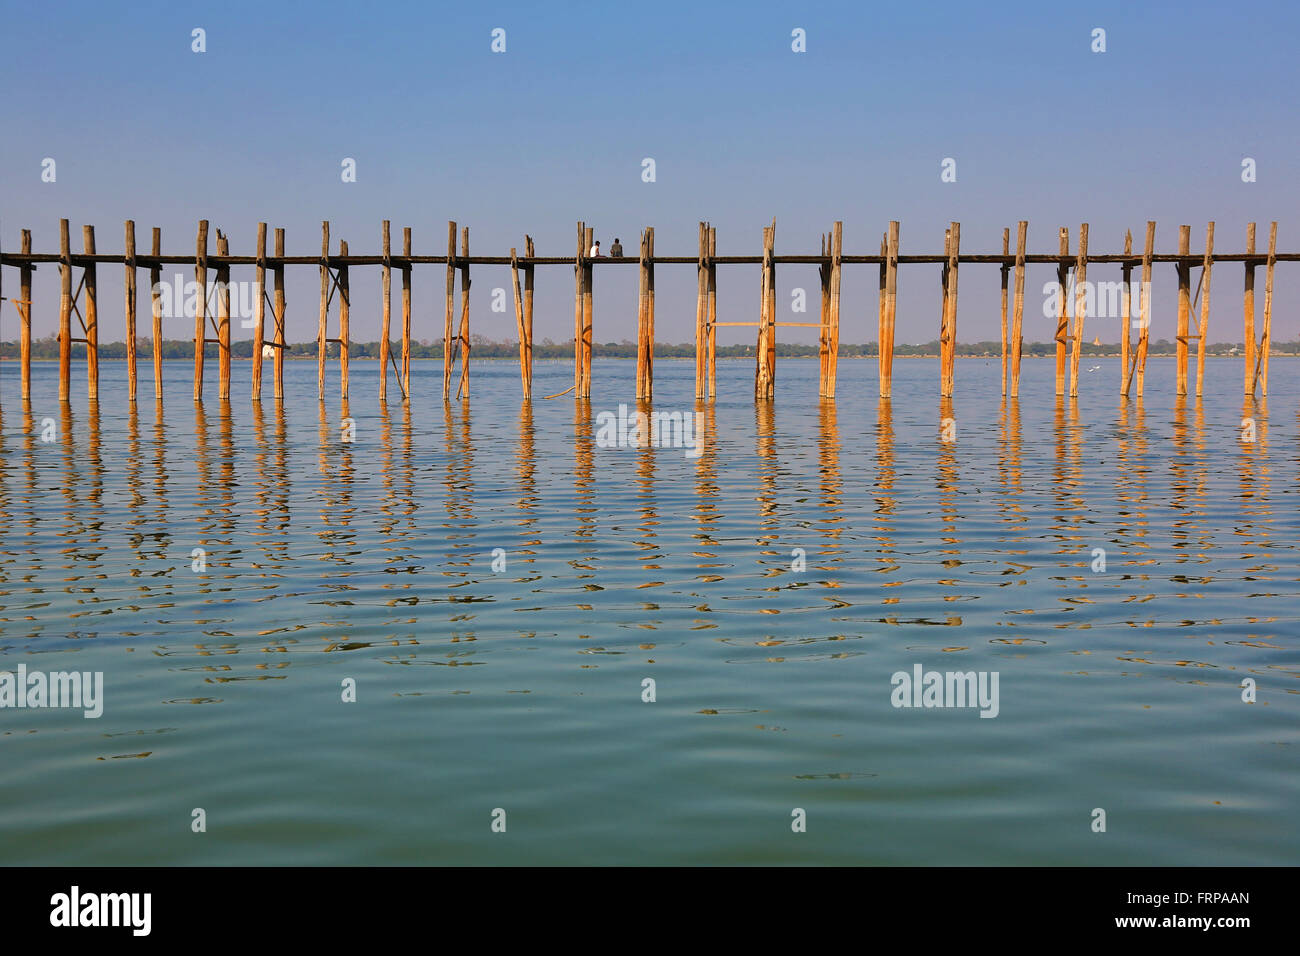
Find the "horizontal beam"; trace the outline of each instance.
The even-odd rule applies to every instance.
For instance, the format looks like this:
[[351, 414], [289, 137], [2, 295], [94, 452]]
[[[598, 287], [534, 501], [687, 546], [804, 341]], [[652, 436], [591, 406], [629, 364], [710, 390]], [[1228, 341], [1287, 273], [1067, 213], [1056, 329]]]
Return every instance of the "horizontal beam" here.
[[[259, 257], [214, 254], [206, 257], [208, 269], [238, 265], [251, 266], [308, 265], [319, 267], [323, 261], [320, 256]], [[451, 259], [452, 265], [575, 265], [575, 256], [550, 257], [458, 256]], [[62, 261], [58, 254], [21, 253], [0, 253], [0, 264], [14, 267]], [[194, 255], [136, 255], [134, 260], [137, 268], [167, 265], [194, 265]], [[325, 262], [329, 267], [373, 265], [383, 265], [386, 259], [381, 255], [329, 256]], [[956, 257], [959, 263], [1014, 266], [1015, 255], [992, 254], [963, 254]], [[128, 264], [122, 254], [71, 254], [71, 265], [81, 267], [92, 264]], [[1139, 266], [1144, 262], [1141, 254], [1096, 254], [1089, 252], [1088, 263], [1117, 263]], [[395, 268], [418, 264], [447, 264], [448, 256], [390, 256], [387, 261]], [[1152, 262], [1200, 266], [1207, 258], [1202, 254], [1152, 254]], [[1211, 262], [1239, 262], [1264, 265], [1269, 257], [1265, 254], [1216, 253], [1209, 257]], [[818, 255], [775, 255], [772, 261], [777, 264], [830, 264], [830, 257]], [[1075, 265], [1076, 255], [1027, 255], [1023, 259], [1028, 264]], [[762, 255], [718, 256], [704, 259], [708, 264], [763, 264]], [[944, 255], [898, 255], [896, 261], [900, 264], [940, 264], [950, 261]], [[646, 259], [649, 264], [700, 264], [699, 256], [657, 256]], [[640, 259], [625, 257], [582, 258], [585, 265], [638, 264]], [[881, 264], [886, 258], [879, 255], [846, 255], [839, 260], [844, 264]], [[1300, 261], [1300, 253], [1277, 253], [1274, 261]]]

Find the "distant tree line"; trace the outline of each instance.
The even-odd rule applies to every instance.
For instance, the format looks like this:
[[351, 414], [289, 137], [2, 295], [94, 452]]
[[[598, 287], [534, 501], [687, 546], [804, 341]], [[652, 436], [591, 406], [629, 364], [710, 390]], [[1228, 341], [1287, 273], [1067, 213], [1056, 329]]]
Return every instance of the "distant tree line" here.
[[[518, 358], [518, 344], [513, 341], [494, 341], [479, 335], [471, 336], [471, 354], [477, 358]], [[636, 358], [637, 343], [625, 340], [614, 343], [594, 343], [593, 354], [599, 358]], [[572, 358], [573, 340], [557, 343], [547, 337], [533, 347], [535, 359]], [[957, 344], [958, 356], [999, 357], [1001, 346], [996, 340]], [[164, 339], [160, 349], [164, 359], [194, 358], [193, 340]], [[696, 350], [694, 344], [655, 343], [656, 358], [693, 358]], [[895, 344], [895, 355], [905, 357], [938, 356], [939, 342], [935, 340], [917, 345]], [[38, 360], [58, 358], [58, 343], [54, 334], [32, 341], [32, 357]], [[809, 357], [818, 355], [818, 346], [777, 341], [776, 354], [783, 357]], [[412, 341], [411, 354], [414, 359], [442, 359], [443, 342]], [[879, 354], [876, 343], [853, 344], [840, 343], [841, 358], [873, 357]], [[350, 356], [355, 359], [379, 358], [379, 342], [353, 342], [350, 347]], [[753, 357], [755, 345], [718, 345], [716, 354], [721, 358]], [[292, 343], [287, 352], [291, 359], [315, 358], [317, 351], [316, 341]], [[1041, 357], [1055, 354], [1054, 342], [1024, 342], [1023, 351], [1027, 356]], [[1115, 355], [1119, 350], [1118, 343], [1096, 345], [1084, 342], [1081, 354], [1091, 356]], [[125, 342], [100, 343], [99, 354], [104, 359], [125, 359]], [[1243, 352], [1244, 343], [1217, 343], [1207, 346], [1208, 354], [1220, 356]], [[250, 359], [254, 342], [246, 339], [231, 342], [232, 357]], [[1174, 355], [1175, 344], [1162, 338], [1149, 344], [1149, 355]], [[0, 342], [0, 358], [17, 359], [19, 352], [17, 341]], [[152, 358], [152, 342], [148, 337], [137, 338], [137, 353], [141, 359]], [[1300, 353], [1300, 343], [1273, 343], [1273, 354]], [[73, 343], [73, 358], [85, 358], [85, 345]], [[215, 358], [219, 352], [216, 344], [207, 344], [204, 355]], [[328, 355], [336, 358], [340, 347], [336, 343], [328, 345]], [[400, 341], [391, 346], [400, 357]]]

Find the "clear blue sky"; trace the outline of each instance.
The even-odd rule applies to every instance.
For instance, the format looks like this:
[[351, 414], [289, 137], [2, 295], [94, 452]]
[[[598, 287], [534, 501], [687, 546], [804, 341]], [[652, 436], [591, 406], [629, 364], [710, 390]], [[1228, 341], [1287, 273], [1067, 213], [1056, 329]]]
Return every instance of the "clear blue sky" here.
[[[694, 254], [698, 219], [715, 224], [721, 254], [758, 253], [763, 225], [776, 216], [778, 253], [816, 252], [821, 231], [843, 218], [848, 253], [874, 253], [889, 218], [901, 219], [903, 252], [940, 252], [945, 223], [961, 220], [964, 252], [1000, 252], [1001, 228], [1029, 219], [1031, 252], [1055, 252], [1057, 227], [1089, 221], [1094, 251], [1119, 251], [1126, 227], [1140, 244], [1146, 218], [1158, 220], [1157, 250], [1173, 251], [1180, 222], [1193, 226], [1193, 249], [1200, 249], [1207, 219], [1217, 220], [1217, 248], [1241, 252], [1246, 222], [1277, 219], [1282, 250], [1300, 249], [1300, 147], [1295, 116], [1300, 6], [1293, 3], [887, 4], [701, 3], [441, 4], [425, 3], [4, 3], [0, 7], [0, 243], [15, 251], [21, 227], [32, 228], [38, 251], [56, 251], [58, 217], [96, 225], [101, 252], [121, 250], [123, 219], [134, 218], [142, 246], [152, 226], [161, 225], [167, 253], [191, 251], [200, 217], [228, 232], [233, 253], [251, 253], [259, 219], [286, 228], [290, 254], [317, 253], [321, 219], [356, 252], [378, 251], [380, 219], [414, 227], [416, 253], [443, 252], [447, 218], [470, 226], [473, 253], [504, 254], [533, 234], [540, 254], [572, 254], [574, 221], [584, 219], [607, 244], [616, 234], [634, 254], [641, 226], [654, 225], [660, 254]], [[928, 341], [938, 334], [938, 279], [934, 267], [910, 266], [901, 279], [898, 342]], [[961, 273], [959, 339], [995, 339], [998, 325], [997, 267], [968, 266]], [[635, 337], [635, 270], [597, 270], [596, 338], [606, 341]], [[695, 274], [693, 268], [664, 266], [658, 273], [658, 338], [684, 342], [693, 335]], [[572, 270], [539, 268], [537, 335], [561, 340], [572, 335]], [[874, 340], [876, 269], [852, 265], [844, 271], [843, 341]], [[1241, 268], [1223, 264], [1214, 274], [1212, 341], [1241, 336]], [[507, 269], [474, 270], [473, 330], [497, 339], [514, 336], [514, 314], [490, 312], [491, 289], [507, 285]], [[719, 283], [723, 319], [757, 317], [757, 267], [723, 267]], [[290, 339], [314, 337], [317, 276], [303, 267], [289, 272]], [[416, 338], [440, 338], [443, 274], [429, 266], [416, 274]], [[353, 272], [354, 338], [377, 338], [377, 268]], [[1298, 268], [1282, 264], [1275, 297], [1275, 340], [1295, 338]], [[121, 339], [120, 269], [102, 269], [104, 340]], [[38, 274], [36, 332], [45, 335], [58, 325], [55, 269]], [[1027, 286], [1027, 337], [1047, 340], [1039, 290], [1052, 269], [1039, 266]], [[1156, 288], [1155, 338], [1173, 336], [1167, 265]], [[793, 286], [816, 289], [816, 267], [784, 267], [778, 277], [786, 309]], [[6, 302], [0, 336], [16, 338], [16, 314]], [[957, 159], [957, 183], [939, 181], [942, 158]], [[357, 183], [341, 183], [342, 158], [357, 159]], [[1107, 30], [1107, 53], [1090, 52], [1092, 28]], [[1258, 182], [1241, 182], [1241, 160], [1257, 160]], [[207, 53], [190, 52], [194, 27], [206, 29]], [[791, 52], [791, 30], [806, 29], [807, 53]], [[505, 28], [507, 52], [491, 53], [491, 30]], [[641, 182], [642, 158], [656, 159], [657, 182]], [[57, 161], [57, 183], [39, 180], [46, 156]], [[728, 329], [723, 341], [750, 341], [754, 331]], [[1113, 342], [1114, 321], [1087, 329]]]

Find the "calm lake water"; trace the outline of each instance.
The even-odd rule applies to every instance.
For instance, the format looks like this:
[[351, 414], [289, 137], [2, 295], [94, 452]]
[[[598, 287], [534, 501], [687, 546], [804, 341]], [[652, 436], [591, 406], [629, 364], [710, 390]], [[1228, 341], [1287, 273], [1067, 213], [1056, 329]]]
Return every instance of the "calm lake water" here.
[[[167, 362], [164, 414], [143, 364], [139, 408], [128, 409], [123, 363], [103, 362], [98, 414], [88, 410], [80, 364], [67, 417], [56, 402], [57, 365], [36, 362], [31, 409], [19, 402], [16, 362], [0, 367], [0, 669], [103, 671], [104, 715], [86, 720], [79, 710], [0, 709], [0, 862], [11, 864], [704, 864], [1300, 864], [1296, 777], [1300, 697], [1300, 437], [1296, 362], [1275, 360], [1268, 404], [1242, 403], [1240, 360], [1208, 362], [1204, 402], [1175, 400], [1172, 360], [1151, 360], [1144, 408], [1118, 404], [1118, 359], [1085, 360], [1078, 406], [1053, 400], [1051, 361], [1026, 360], [1020, 403], [1002, 406], [996, 360], [959, 360], [955, 411], [939, 402], [937, 361], [898, 360], [893, 404], [877, 402], [875, 360], [840, 362], [838, 404], [817, 402], [817, 362], [779, 359], [776, 402], [755, 407], [751, 362], [720, 362], [704, 452], [596, 446], [597, 415], [633, 401], [635, 362], [596, 361], [591, 403], [541, 398], [573, 383], [570, 363], [538, 363], [533, 404], [522, 404], [514, 363], [475, 363], [470, 402], [441, 403], [441, 363], [414, 363], [414, 405], [377, 403], [377, 363], [354, 363], [346, 412], [331, 362], [325, 404], [317, 403], [314, 361], [286, 364], [287, 402], [249, 405], [249, 363], [235, 363], [235, 401], [217, 402], [214, 363], [204, 405], [192, 403], [189, 362]], [[1000, 710], [892, 707], [892, 674], [924, 670], [997, 672]], [[657, 362], [655, 410], [693, 412], [693, 362]], [[940, 441], [940, 418], [955, 418], [955, 442]], [[342, 418], [355, 419], [355, 442], [341, 441]], [[206, 811], [206, 833], [191, 831], [193, 809]], [[1094, 808], [1106, 810], [1106, 833], [1092, 832]], [[806, 811], [806, 833], [792, 832], [794, 808]], [[1255, 442], [1242, 441], [1242, 418], [1255, 419]], [[1257, 681], [1256, 702], [1243, 702], [1243, 679]], [[506, 833], [492, 832], [494, 809], [506, 811]]]

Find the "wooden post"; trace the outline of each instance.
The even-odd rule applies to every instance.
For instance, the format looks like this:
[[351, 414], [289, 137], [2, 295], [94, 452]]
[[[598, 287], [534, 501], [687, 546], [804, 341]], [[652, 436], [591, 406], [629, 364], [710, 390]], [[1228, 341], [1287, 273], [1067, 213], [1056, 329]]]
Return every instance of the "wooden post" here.
[[707, 368], [707, 390], [711, 400], [716, 397], [716, 326], [717, 322], [716, 245], [716, 228], [710, 225], [708, 231], [708, 304], [707, 331], [708, 345]]
[[1142, 280], [1139, 292], [1139, 337], [1136, 361], [1137, 396], [1140, 401], [1144, 395], [1144, 379], [1149, 340], [1151, 318], [1150, 313], [1150, 286], [1152, 274], [1152, 258], [1154, 251], [1155, 221], [1147, 221], [1146, 234], [1142, 266]]
[[880, 244], [880, 258], [878, 274], [877, 331], [878, 385], [878, 391], [883, 392], [884, 386], [884, 359], [886, 343], [885, 320], [887, 279], [888, 243], [887, 233], [882, 233]]
[[329, 245], [329, 222], [323, 220], [320, 265], [320, 292], [318, 330], [318, 396], [323, 398], [324, 392], [325, 368], [327, 345], [328, 312], [330, 292]]
[[60, 219], [60, 246], [61, 292], [59, 341], [59, 401], [65, 403], [69, 401], [70, 389], [72, 289], [72, 281], [69, 230], [68, 220]]
[[458, 383], [457, 398], [469, 398], [469, 368], [471, 346], [469, 326], [471, 277], [468, 259], [470, 254], [469, 233], [468, 227], [461, 227], [461, 257], [459, 264], [461, 287], [461, 315], [458, 339], [458, 348], [461, 360], [461, 375]]
[[1257, 359], [1258, 370], [1257, 375], [1260, 384], [1260, 395], [1265, 398], [1269, 398], [1269, 353], [1273, 340], [1273, 268], [1278, 260], [1278, 224], [1276, 220], [1269, 227], [1269, 257], [1264, 266], [1264, 335], [1260, 339], [1260, 352]]
[[893, 366], [897, 293], [897, 271], [899, 250], [900, 226], [899, 221], [890, 221], [888, 229], [886, 249], [884, 315], [883, 334], [879, 343], [879, 393], [881, 398], [890, 398], [892, 391], [892, 364]]
[[1012, 306], [1012, 324], [1010, 348], [1011, 372], [1010, 396], [1018, 399], [1023, 342], [1023, 321], [1025, 270], [1027, 235], [1027, 221], [1022, 220], [1018, 222]]
[[818, 350], [819, 358], [819, 397], [825, 397], [827, 388], [827, 374], [829, 351], [829, 310], [830, 288], [830, 266], [829, 261], [830, 249], [829, 234], [823, 233], [820, 240], [820, 255], [828, 260], [819, 264], [820, 305]]
[[274, 234], [274, 251], [276, 262], [273, 268], [274, 295], [273, 308], [275, 325], [274, 396], [277, 402], [282, 401], [284, 395], [283, 384], [283, 370], [285, 354], [287, 349], [285, 324], [286, 316], [286, 303], [284, 285], [285, 230], [277, 227]]
[[447, 242], [446, 303], [443, 349], [444, 357], [443, 402], [449, 401], [451, 372], [453, 357], [453, 345], [454, 299], [456, 268], [456, 236], [457, 230], [455, 221], [448, 221]]
[[523, 397], [526, 399], [530, 397], [530, 385], [527, 374], [526, 333], [524, 329], [523, 298], [520, 281], [517, 252], [516, 247], [511, 247], [510, 253], [512, 284], [513, 290], [519, 353], [519, 367]]
[[[531, 392], [533, 376], [533, 310], [534, 288], [534, 272], [535, 266], [531, 262], [525, 267], [524, 276], [524, 330], [526, 342], [527, 396], [531, 398]], [[525, 235], [525, 255], [530, 259], [536, 255], [532, 237]]]
[[[1120, 331], [1121, 369], [1120, 395], [1125, 398], [1129, 395], [1131, 352], [1131, 315], [1132, 311], [1131, 284], [1132, 264], [1126, 261], [1121, 266], [1122, 279], [1121, 284], [1121, 327]], [[1124, 255], [1129, 257], [1132, 253], [1132, 239], [1131, 230], [1125, 230]]]
[[[646, 330], [645, 397], [648, 401], [653, 398], [654, 354], [656, 326], [655, 277], [654, 261], [655, 249], [655, 227], [646, 228], [647, 240], [647, 256], [646, 279], [647, 284], [646, 307]], [[589, 383], [586, 396], [590, 395]]]
[[157, 260], [161, 255], [161, 231], [159, 227], [152, 227], [151, 252], [153, 258], [150, 269], [152, 336], [152, 353], [155, 402], [161, 401], [163, 396], [162, 377], [162, 316], [160, 292], [161, 272], [161, 263]]
[[195, 274], [197, 288], [194, 345], [194, 401], [201, 401], [203, 386], [205, 341], [206, 337], [207, 259], [208, 220], [201, 220], [198, 225]]
[[698, 224], [697, 267], [697, 298], [695, 324], [695, 399], [706, 398], [705, 357], [706, 344], [705, 333], [705, 323], [707, 311], [707, 278], [705, 261], [707, 257], [707, 224], [701, 220]]
[[125, 234], [124, 257], [124, 304], [126, 331], [126, 347], [128, 386], [128, 401], [132, 404], [136, 403], [137, 389], [137, 352], [136, 343], [137, 319], [136, 258], [135, 225], [133, 221], [126, 220], [124, 230]]
[[[1176, 265], [1178, 287], [1177, 298], [1176, 365], [1176, 395], [1182, 396], [1187, 394], [1187, 375], [1188, 339], [1190, 316], [1190, 266], [1180, 260]], [[1179, 230], [1178, 253], [1181, 257], [1190, 253], [1190, 225], [1180, 225]]]
[[[1005, 397], [1007, 390], [1008, 307], [1008, 282], [1010, 270], [1010, 263], [1003, 261], [1000, 270], [1001, 312], [1001, 395]], [[1010, 228], [1004, 228], [1003, 235], [1003, 257], [1009, 256]]]
[[767, 235], [767, 398], [774, 398], [776, 394], [776, 220], [774, 219]]
[[764, 400], [769, 396], [768, 367], [766, 358], [767, 348], [769, 298], [767, 292], [771, 265], [768, 252], [770, 233], [770, 227], [763, 227], [763, 246], [760, 279], [760, 315], [757, 333], [755, 379], [755, 400]]
[[410, 381], [412, 310], [411, 288], [412, 266], [410, 259], [412, 252], [412, 227], [403, 227], [403, 263], [401, 267], [402, 281], [402, 387], [404, 398], [410, 400]]
[[[1248, 259], [1245, 263], [1244, 305], [1244, 375], [1243, 386], [1245, 395], [1254, 396], [1254, 376], [1256, 344], [1255, 339], [1255, 307], [1254, 296], [1255, 274], [1255, 263]], [[1256, 250], [1256, 223], [1252, 222], [1247, 225], [1247, 236], [1246, 255], [1253, 256]]]
[[[83, 280], [85, 292], [85, 310], [84, 317], [86, 337], [88, 400], [97, 403], [99, 372], [97, 311], [97, 268], [94, 260], [88, 260], [83, 269]], [[86, 224], [83, 228], [83, 241], [85, 254], [92, 257], [96, 252], [94, 227]]]
[[947, 244], [947, 266], [946, 273], [947, 281], [945, 299], [946, 307], [940, 341], [942, 355], [941, 382], [941, 397], [952, 397], [954, 393], [959, 250], [960, 244], [960, 223], [953, 221], [950, 226], [950, 238]]
[[[589, 398], [591, 393], [591, 372], [593, 353], [593, 291], [594, 281], [592, 260], [589, 254], [585, 260], [584, 267], [582, 309], [581, 352], [582, 360], [582, 382], [580, 392], [582, 398]], [[584, 234], [584, 246], [588, 251], [593, 247], [594, 231], [593, 227], [586, 227]], [[651, 310], [653, 315], [653, 304]]]
[[648, 351], [646, 343], [646, 336], [648, 285], [648, 229], [643, 229], [640, 242], [639, 253], [638, 316], [637, 331], [637, 360], [635, 397], [639, 400], [647, 398], [647, 373]]
[[840, 318], [840, 295], [841, 285], [843, 224], [838, 219], [834, 224], [831, 246], [831, 267], [829, 313], [830, 339], [829, 343], [827, 397], [834, 399], [836, 393]]
[[[229, 289], [230, 266], [223, 262], [217, 265], [217, 317], [219, 373], [219, 401], [229, 401], [230, 395], [231, 357], [230, 349], [231, 339], [230, 304], [231, 300]], [[224, 257], [229, 255], [228, 238], [218, 229], [217, 248], [218, 256]]]
[[[20, 347], [21, 399], [25, 402], [30, 401], [31, 359], [32, 276], [33, 268], [30, 262], [24, 262], [20, 267], [20, 301], [19, 305], [20, 323]], [[30, 255], [32, 246], [30, 229], [22, 229], [20, 251], [25, 255]]]
[[1059, 256], [1057, 275], [1058, 293], [1058, 321], [1055, 339], [1056, 352], [1055, 379], [1055, 395], [1065, 396], [1066, 341], [1068, 325], [1068, 272], [1069, 268], [1066, 258], [1069, 254], [1069, 237], [1068, 228], [1062, 226], [1059, 231]]
[[347, 242], [340, 240], [340, 255], [343, 259], [337, 269], [337, 281], [340, 298], [340, 333], [339, 337], [340, 379], [340, 392], [342, 400], [346, 402], [349, 397], [350, 322], [350, 299], [349, 268], [345, 261], [349, 254]]
[[1087, 223], [1082, 223], [1079, 230], [1078, 247], [1075, 269], [1075, 292], [1073, 340], [1070, 361], [1070, 384], [1069, 397], [1078, 398], [1078, 382], [1081, 352], [1087, 307], [1087, 290], [1086, 279], [1088, 234], [1089, 228]]
[[1215, 223], [1211, 221], [1207, 226], [1206, 243], [1202, 269], [1201, 304], [1198, 338], [1196, 395], [1199, 399], [1203, 393], [1204, 372], [1208, 334], [1211, 282], [1211, 274]]
[[389, 357], [389, 345], [391, 314], [391, 267], [390, 220], [383, 220], [381, 230], [381, 253], [382, 257], [381, 278], [381, 336], [379, 346], [380, 379], [379, 384], [379, 402], [387, 402], [387, 377]]
[[262, 355], [265, 338], [264, 322], [266, 297], [265, 288], [267, 226], [266, 222], [259, 222], [257, 231], [254, 301], [255, 310], [253, 330], [252, 371], [251, 397], [253, 402], [260, 402], [262, 387], [263, 359]]
[[[582, 345], [583, 323], [583, 298], [586, 275], [584, 265], [587, 249], [584, 245], [586, 234], [585, 224], [579, 220], [576, 225], [575, 280], [574, 354], [574, 398], [582, 397]], [[638, 398], [640, 380], [638, 376]]]

